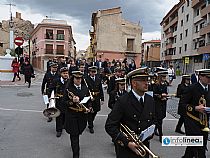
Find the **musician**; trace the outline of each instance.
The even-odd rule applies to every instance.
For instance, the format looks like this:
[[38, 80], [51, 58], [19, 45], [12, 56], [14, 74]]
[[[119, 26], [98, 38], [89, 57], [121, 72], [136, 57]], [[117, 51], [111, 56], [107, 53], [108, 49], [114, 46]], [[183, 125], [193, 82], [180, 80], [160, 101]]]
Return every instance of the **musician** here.
[[115, 75], [110, 77], [109, 83], [107, 91], [108, 95], [112, 90], [113, 92], [115, 85], [115, 81], [117, 78], [121, 78], [121, 74], [122, 76], [121, 72], [121, 68], [117, 67], [115, 69]]
[[63, 101], [63, 97], [67, 82], [68, 82], [69, 75], [68, 73], [68, 69], [67, 67], [63, 67], [60, 69], [60, 73], [61, 77], [60, 78], [56, 78], [53, 82], [54, 82], [53, 85], [52, 90], [54, 90], [56, 98], [56, 100], [55, 104], [56, 108], [60, 110], [60, 114], [57, 118], [56, 116], [56, 137], [60, 137], [62, 133], [63, 128], [65, 120], [65, 108]]
[[[162, 142], [162, 138], [163, 134], [162, 128], [163, 120], [166, 116], [166, 111], [167, 101], [168, 93], [167, 89], [168, 83], [166, 80], [166, 77], [168, 73], [167, 70], [161, 69], [157, 71], [158, 78], [156, 84], [153, 85], [153, 93], [154, 93], [153, 97], [155, 101], [155, 111], [157, 119], [157, 123], [155, 131], [156, 136], [157, 135], [159, 135], [159, 141]], [[157, 132], [158, 129], [158, 134]]]
[[111, 109], [113, 109], [113, 107], [117, 100], [122, 96], [127, 93], [126, 88], [126, 79], [124, 78], [118, 78], [117, 80], [116, 78], [116, 83], [115, 90], [114, 90], [110, 92], [110, 96], [108, 102], [108, 107]]
[[[183, 97], [183, 95], [187, 93], [190, 83], [190, 75], [184, 75], [183, 74], [182, 79], [181, 83], [178, 86], [177, 88], [177, 92], [176, 97], [180, 98], [180, 101], [178, 102], [181, 102], [181, 100]], [[178, 105], [178, 113], [180, 116], [179, 120], [176, 126], [175, 132], [182, 134], [186, 134], [181, 130], [181, 128], [184, 122], [185, 109], [182, 109], [182, 105], [181, 107], [179, 103]]]
[[[50, 65], [50, 71], [45, 73], [42, 83], [41, 90], [42, 95], [46, 94], [50, 99], [52, 87], [54, 87], [53, 82], [53, 80], [57, 79], [58, 77], [59, 79], [59, 76], [57, 72], [57, 67], [58, 67], [57, 63], [53, 63], [53, 61]], [[52, 120], [52, 118], [50, 117], [48, 117], [48, 122], [51, 122]], [[47, 104], [47, 109], [49, 105], [50, 104]]]
[[88, 126], [90, 133], [94, 134], [94, 130], [93, 127], [94, 127], [93, 123], [97, 114], [97, 112], [101, 110], [101, 104], [103, 104], [104, 100], [104, 95], [102, 85], [101, 79], [97, 73], [97, 66], [93, 66], [89, 67], [89, 74], [86, 79], [86, 82], [89, 89], [93, 98], [92, 99], [92, 106], [93, 110], [92, 112], [88, 114]]
[[[210, 108], [210, 91], [209, 87], [210, 81], [210, 69], [200, 69], [202, 70], [198, 70], [198, 77], [199, 81], [197, 83], [193, 84], [189, 87], [188, 92], [184, 95], [182, 101], [181, 99], [180, 105], [186, 110], [186, 114], [184, 118], [184, 120], [185, 132], [187, 136], [203, 136], [203, 146], [187, 146], [183, 158], [190, 158], [194, 157], [199, 158], [206, 158], [207, 141], [208, 137], [208, 132], [203, 131], [203, 128], [206, 126], [200, 123], [201, 119], [200, 116], [204, 114], [205, 114], [205, 108], [203, 103], [199, 104], [199, 101], [203, 94], [206, 101], [206, 106]], [[209, 122], [209, 116], [207, 113], [207, 126]]]
[[[83, 132], [86, 127], [87, 123], [87, 112], [91, 111], [84, 108], [82, 107], [84, 106], [80, 106], [79, 102], [85, 97], [86, 97], [90, 96], [89, 91], [83, 79], [83, 73], [79, 71], [72, 71], [72, 76], [66, 86], [66, 91], [65, 89], [63, 101], [65, 106], [66, 106], [65, 117], [65, 123], [64, 127], [67, 133], [70, 134], [71, 147], [73, 152], [73, 158], [79, 158], [79, 153], [80, 149], [79, 142], [79, 137]], [[90, 99], [87, 103], [83, 104], [86, 108], [91, 108], [91, 104]]]
[[[138, 135], [144, 130], [150, 126], [155, 123], [155, 106], [153, 98], [149, 95], [145, 93], [148, 89], [148, 76], [147, 68], [139, 68], [128, 73], [127, 77], [129, 78], [131, 85], [131, 91], [124, 95], [120, 97], [118, 101], [115, 104], [113, 108], [106, 121], [105, 128], [106, 131], [112, 138], [117, 145], [116, 154], [117, 158], [137, 158], [141, 157], [137, 153], [137, 145], [132, 141], [127, 139], [124, 134], [120, 131], [119, 126], [120, 128], [120, 123], [127, 126], [132, 130]], [[149, 139], [153, 138], [151, 137], [142, 142], [149, 148]], [[149, 155], [147, 153], [146, 158], [149, 158]], [[122, 142], [119, 145], [118, 142]]]

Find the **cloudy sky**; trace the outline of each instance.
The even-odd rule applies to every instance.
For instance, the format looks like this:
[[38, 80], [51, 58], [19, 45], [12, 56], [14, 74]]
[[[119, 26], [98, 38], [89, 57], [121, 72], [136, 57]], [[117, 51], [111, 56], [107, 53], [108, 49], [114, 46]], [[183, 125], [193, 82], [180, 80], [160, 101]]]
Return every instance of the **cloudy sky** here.
[[81, 49], [86, 49], [89, 44], [89, 38], [88, 34], [91, 25], [90, 24], [92, 12], [102, 9], [110, 8], [115, 7], [122, 7], [123, 18], [129, 21], [137, 23], [140, 21], [141, 26], [143, 26], [143, 40], [160, 39], [160, 23], [165, 14], [180, 0], [0, 0], [0, 10], [1, 12], [0, 17], [0, 21], [5, 20], [9, 18], [9, 6], [4, 4], [12, 3], [17, 5], [11, 8], [14, 16], [16, 11], [23, 13], [21, 18], [29, 20], [34, 24], [39, 23], [47, 16], [51, 18], [56, 19], [67, 20], [68, 24], [72, 26], [74, 38], [77, 43], [76, 45], [78, 50]]

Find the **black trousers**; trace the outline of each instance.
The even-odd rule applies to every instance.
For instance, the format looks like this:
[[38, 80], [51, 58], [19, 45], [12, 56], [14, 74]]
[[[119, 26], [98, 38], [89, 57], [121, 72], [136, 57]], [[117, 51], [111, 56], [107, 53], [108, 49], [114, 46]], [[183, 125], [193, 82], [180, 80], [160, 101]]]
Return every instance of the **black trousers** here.
[[70, 138], [71, 146], [73, 154], [73, 158], [79, 158], [79, 153], [80, 149], [79, 144], [79, 135], [71, 135], [70, 133]]
[[94, 127], [93, 123], [97, 114], [97, 112], [93, 112], [95, 113], [88, 113], [88, 128], [90, 129]]
[[163, 119], [157, 119], [157, 123], [155, 128], [157, 128], [154, 130], [158, 130], [159, 136], [163, 136], [162, 126], [163, 124]]
[[184, 156], [181, 158], [206, 158], [206, 157], [205, 151], [206, 153], [205, 149], [206, 151], [205, 147], [202, 146], [202, 147], [197, 146], [199, 147], [193, 146], [187, 146], [187, 148], [186, 148]]
[[65, 118], [65, 113], [59, 113], [61, 114], [57, 117], [56, 118], [56, 132], [62, 132], [64, 126]]
[[181, 115], [178, 121], [176, 128], [177, 130], [181, 130], [181, 128], [184, 122], [184, 117]]
[[15, 72], [14, 74], [13, 81], [15, 81], [16, 75], [19, 79], [20, 80], [19, 72]]

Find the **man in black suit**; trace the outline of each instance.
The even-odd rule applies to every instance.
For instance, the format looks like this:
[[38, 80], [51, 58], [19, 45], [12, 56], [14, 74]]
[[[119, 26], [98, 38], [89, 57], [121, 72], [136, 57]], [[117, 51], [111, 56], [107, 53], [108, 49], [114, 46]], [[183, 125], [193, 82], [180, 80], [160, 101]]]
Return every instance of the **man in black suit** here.
[[65, 124], [64, 126], [66, 131], [70, 136], [71, 146], [73, 154], [73, 158], [79, 158], [80, 152], [79, 140], [79, 136], [82, 134], [85, 129], [87, 125], [87, 113], [90, 112], [90, 109], [87, 109], [91, 107], [91, 102], [90, 100], [87, 102], [81, 105], [80, 102], [82, 100], [86, 97], [90, 96], [89, 90], [88, 89], [83, 79], [83, 73], [80, 71], [72, 71], [72, 76], [66, 86], [63, 99], [64, 105], [66, 107], [65, 114]]
[[68, 68], [67, 67], [63, 67], [60, 69], [60, 73], [61, 77], [60, 78], [56, 78], [53, 82], [54, 82], [53, 85], [52, 90], [54, 90], [56, 98], [55, 106], [60, 110], [60, 114], [57, 118], [56, 116], [56, 137], [60, 137], [62, 133], [63, 128], [65, 120], [65, 108], [63, 100], [63, 96], [65, 91], [66, 85], [68, 81], [69, 76], [68, 72]]
[[[205, 106], [210, 108], [210, 91], [209, 87], [210, 81], [210, 69], [200, 69], [202, 70], [197, 70], [198, 74], [199, 81], [196, 83], [189, 86], [188, 91], [189, 92], [184, 95], [183, 94], [183, 99], [181, 100], [180, 105], [181, 106], [186, 110], [186, 114], [184, 118], [185, 131], [187, 136], [203, 136], [203, 146], [187, 146], [184, 157], [182, 158], [194, 158], [192, 157], [199, 158], [206, 158], [206, 153], [208, 136], [208, 132], [209, 114], [207, 114], [205, 110]], [[201, 123], [201, 115], [207, 115], [206, 125]], [[202, 98], [200, 97], [204, 97], [206, 101], [206, 106], [205, 103], [198, 101]], [[208, 130], [206, 132], [204, 128]]]
[[115, 74], [112, 76], [110, 78], [107, 91], [108, 95], [112, 90], [113, 92], [115, 85], [116, 81], [114, 81], [118, 78], [121, 78], [122, 73], [120, 72], [122, 72], [121, 69], [122, 68], [117, 68], [119, 67], [115, 68], [114, 72], [115, 70]]
[[89, 74], [86, 78], [86, 82], [91, 94], [93, 98], [92, 99], [92, 106], [93, 110], [92, 112], [88, 114], [88, 127], [90, 131], [90, 133], [94, 133], [94, 131], [93, 127], [94, 127], [93, 123], [97, 114], [101, 109], [101, 104], [103, 104], [104, 100], [104, 95], [102, 86], [102, 82], [101, 79], [97, 73], [97, 66], [91, 66], [93, 67], [89, 67]]
[[194, 72], [191, 76], [191, 83], [193, 84], [198, 82], [198, 72], [196, 70], [195, 73]]
[[[42, 83], [41, 87], [41, 91], [42, 95], [48, 95], [49, 99], [50, 98], [52, 90], [52, 87], [54, 87], [53, 83], [55, 83], [52, 81], [56, 79], [60, 77], [59, 76], [57, 72], [57, 67], [58, 67], [57, 63], [53, 63], [53, 61], [50, 65], [50, 71], [45, 73]], [[48, 122], [51, 122], [52, 120], [52, 118], [50, 117], [48, 117]], [[47, 104], [47, 109], [49, 105], [50, 104]]]
[[[120, 127], [120, 123], [127, 126], [138, 135], [143, 131], [155, 123], [155, 106], [153, 98], [149, 95], [145, 93], [148, 89], [148, 75], [147, 68], [140, 68], [135, 70], [134, 70], [127, 75], [130, 81], [131, 85], [131, 91], [124, 95], [120, 97], [114, 106], [112, 111], [108, 116], [105, 126], [106, 132], [110, 135], [117, 146], [116, 150], [116, 154], [117, 158], [140, 158], [139, 154], [137, 151], [138, 145], [131, 140], [127, 139], [125, 135], [121, 132]], [[149, 137], [143, 142], [149, 149], [149, 140], [153, 137]], [[149, 158], [148, 152], [145, 158]]]

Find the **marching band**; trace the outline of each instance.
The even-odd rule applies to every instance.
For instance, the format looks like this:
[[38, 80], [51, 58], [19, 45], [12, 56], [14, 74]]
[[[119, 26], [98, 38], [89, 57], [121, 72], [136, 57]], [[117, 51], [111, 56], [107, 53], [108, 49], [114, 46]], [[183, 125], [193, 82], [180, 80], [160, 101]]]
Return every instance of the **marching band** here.
[[[100, 69], [96, 66], [85, 63], [81, 63], [77, 66], [69, 67], [61, 67], [58, 71], [58, 64], [53, 62], [49, 64], [49, 70], [44, 76], [41, 88], [42, 95], [47, 95], [49, 99], [44, 115], [48, 118], [48, 122], [51, 122], [55, 114], [56, 126], [56, 137], [61, 137], [64, 128], [69, 135], [73, 154], [73, 158], [79, 158], [80, 152], [79, 138], [87, 126], [91, 134], [94, 134], [94, 121], [97, 114], [101, 109], [101, 106], [104, 102], [104, 93], [105, 89], [109, 95], [107, 106], [111, 109], [105, 124], [105, 130], [111, 137], [114, 144], [117, 158], [137, 158], [141, 157], [150, 158], [148, 157], [158, 158], [158, 156], [150, 150], [150, 141], [155, 135], [159, 136], [159, 140], [162, 144], [163, 128], [163, 120], [166, 116], [167, 111], [167, 100], [169, 99], [168, 88], [169, 84], [167, 81], [168, 70], [161, 67], [157, 67], [151, 70], [147, 68], [138, 68], [130, 71], [117, 65], [115, 68], [111, 67], [111, 63], [107, 63], [107, 68]], [[180, 98], [178, 106], [178, 112], [180, 118], [176, 127], [175, 132], [189, 136], [203, 136], [204, 143], [202, 147], [188, 146], [183, 157], [184, 158], [206, 158], [207, 143], [209, 128], [209, 115], [206, 110], [210, 105], [210, 92], [209, 88], [210, 80], [210, 69], [202, 69], [197, 71], [199, 79], [197, 83], [190, 85], [190, 75], [183, 75], [181, 84], [178, 87], [176, 97]], [[139, 136], [143, 131], [154, 126], [154, 132], [145, 139], [141, 139]], [[58, 116], [56, 110], [50, 110], [49, 103], [53, 98], [55, 101], [53, 108], [59, 111]], [[153, 92], [152, 96], [146, 93], [148, 90]], [[180, 129], [184, 123], [185, 133]], [[52, 92], [54, 95], [52, 98]]]

